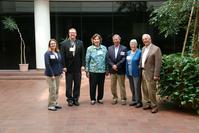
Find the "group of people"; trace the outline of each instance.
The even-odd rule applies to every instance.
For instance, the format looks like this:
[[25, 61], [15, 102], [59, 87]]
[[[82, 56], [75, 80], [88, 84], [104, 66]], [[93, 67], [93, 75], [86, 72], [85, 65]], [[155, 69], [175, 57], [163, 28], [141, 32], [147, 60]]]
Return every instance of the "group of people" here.
[[120, 44], [122, 38], [117, 34], [113, 35], [112, 39], [113, 45], [107, 48], [102, 43], [102, 38], [99, 34], [95, 34], [91, 37], [91, 41], [92, 45], [87, 48], [86, 55], [84, 47], [83, 42], [77, 39], [77, 32], [75, 28], [71, 28], [68, 33], [70, 37], [62, 42], [61, 43], [61, 49], [59, 52], [57, 40], [51, 39], [48, 44], [49, 50], [45, 54], [45, 67], [46, 65], [45, 73], [49, 87], [49, 95], [48, 110], [55, 111], [62, 108], [57, 101], [58, 97], [59, 87], [60, 78], [63, 72], [65, 72], [66, 82], [66, 94], [68, 106], [80, 106], [79, 102], [82, 71], [85, 71], [87, 76], [89, 80], [90, 96], [91, 105], [98, 103], [103, 105], [104, 87], [105, 77], [110, 74], [111, 80], [111, 91], [113, 96], [112, 103], [113, 105], [119, 102], [118, 98], [117, 89], [117, 82], [119, 85], [120, 91], [121, 105], [127, 105], [127, 99], [125, 85], [125, 77], [128, 77], [129, 81], [130, 89], [132, 93], [132, 98], [129, 106], [134, 106], [137, 108], [143, 107], [144, 110], [151, 109], [152, 113], [158, 113], [158, 103], [156, 99], [156, 91], [157, 93], [156, 83], [160, 78], [161, 60], [162, 56], [160, 48], [154, 45], [149, 34], [143, 34], [142, 39], [144, 46], [141, 50], [137, 48], [138, 44], [136, 39], [132, 39], [129, 44], [131, 49], [128, 51], [127, 47]]

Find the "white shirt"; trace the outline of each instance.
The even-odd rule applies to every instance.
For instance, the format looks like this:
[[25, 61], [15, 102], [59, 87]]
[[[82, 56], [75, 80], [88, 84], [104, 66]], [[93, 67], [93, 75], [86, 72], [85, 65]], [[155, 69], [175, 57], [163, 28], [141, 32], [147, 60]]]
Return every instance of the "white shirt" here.
[[58, 54], [55, 52], [53, 52], [53, 53], [58, 60]]
[[118, 46], [116, 47], [115, 48], [115, 60], [117, 58], [118, 50], [119, 50], [119, 46]]
[[151, 46], [151, 44], [147, 46], [145, 46], [144, 54], [143, 52], [142, 59], [142, 68], [144, 68], [144, 66], [146, 59], [148, 53]]
[[71, 40], [71, 45], [74, 50], [73, 51], [73, 56], [75, 56], [76, 45], [75, 42]]

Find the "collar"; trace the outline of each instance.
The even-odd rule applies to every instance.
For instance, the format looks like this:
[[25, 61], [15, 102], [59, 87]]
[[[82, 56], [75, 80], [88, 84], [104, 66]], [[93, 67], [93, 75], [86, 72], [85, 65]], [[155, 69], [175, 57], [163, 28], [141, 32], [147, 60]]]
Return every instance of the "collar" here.
[[151, 48], [152, 44], [147, 45], [149, 46], [145, 46], [145, 48], [150, 49], [150, 46]]
[[101, 49], [101, 44], [99, 44], [99, 47], [97, 47], [94, 45], [92, 46], [96, 49]]
[[114, 48], [119, 48], [120, 44], [117, 46], [114, 45]]
[[75, 42], [76, 40], [77, 39], [73, 40], [72, 40], [70, 37], [69, 40]]

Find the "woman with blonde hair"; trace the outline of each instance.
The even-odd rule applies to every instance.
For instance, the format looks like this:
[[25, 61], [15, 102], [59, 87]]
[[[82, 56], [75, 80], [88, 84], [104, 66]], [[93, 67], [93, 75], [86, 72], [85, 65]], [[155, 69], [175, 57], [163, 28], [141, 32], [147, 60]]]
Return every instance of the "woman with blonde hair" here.
[[55, 111], [57, 111], [57, 109], [61, 109], [62, 108], [58, 103], [58, 95], [59, 89], [60, 77], [62, 73], [62, 60], [61, 55], [58, 48], [58, 44], [56, 40], [51, 38], [48, 44], [48, 50], [45, 54], [44, 56], [45, 60], [45, 74], [47, 77], [47, 81], [49, 88], [48, 108], [48, 110]]

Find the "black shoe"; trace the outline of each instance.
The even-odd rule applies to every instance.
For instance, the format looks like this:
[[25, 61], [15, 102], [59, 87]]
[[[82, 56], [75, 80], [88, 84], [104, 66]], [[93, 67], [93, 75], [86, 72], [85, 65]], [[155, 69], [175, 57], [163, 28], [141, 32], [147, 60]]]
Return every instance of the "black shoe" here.
[[80, 105], [78, 101], [74, 101], [74, 103], [72, 103], [76, 106], [79, 106]]
[[138, 108], [142, 107], [143, 106], [142, 103], [137, 103], [135, 107]]
[[68, 106], [73, 106], [73, 101], [72, 100], [68, 100]]
[[138, 104], [134, 101], [130, 103], [129, 106], [134, 106]]

